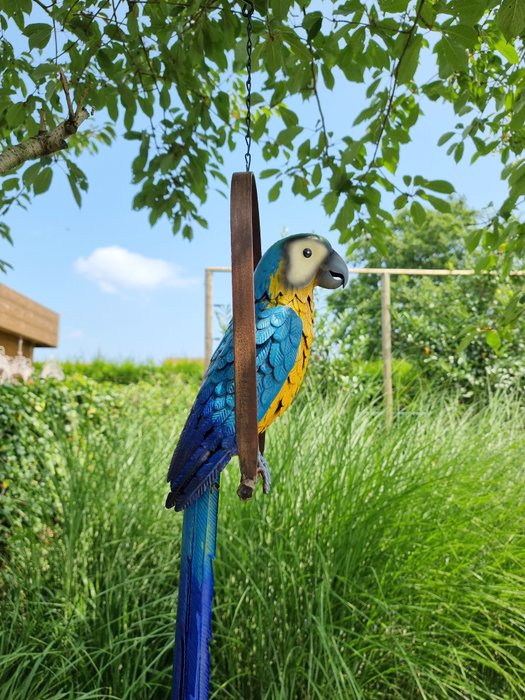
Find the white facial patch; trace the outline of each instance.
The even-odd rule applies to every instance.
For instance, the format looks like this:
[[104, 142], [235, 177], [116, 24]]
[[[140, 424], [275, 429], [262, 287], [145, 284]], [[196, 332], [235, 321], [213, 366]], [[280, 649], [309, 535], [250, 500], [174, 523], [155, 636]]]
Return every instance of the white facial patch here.
[[[309, 286], [315, 278], [319, 270], [320, 265], [325, 261], [329, 254], [325, 244], [315, 237], [306, 237], [290, 241], [287, 247], [288, 263], [286, 269], [286, 281], [291, 288], [300, 289]], [[311, 250], [311, 255], [307, 252]]]

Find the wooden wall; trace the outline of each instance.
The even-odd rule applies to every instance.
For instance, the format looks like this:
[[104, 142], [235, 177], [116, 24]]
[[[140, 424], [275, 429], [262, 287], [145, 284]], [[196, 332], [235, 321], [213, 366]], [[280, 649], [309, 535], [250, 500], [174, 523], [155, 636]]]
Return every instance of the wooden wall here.
[[[18, 352], [18, 342], [19, 338], [0, 330], [0, 346], [4, 347], [6, 355], [11, 356], [15, 356]], [[34, 344], [24, 339], [22, 353], [25, 356], [32, 359], [33, 355]]]
[[59, 318], [58, 314], [5, 286], [0, 283], [0, 345], [4, 345], [7, 355], [16, 355], [18, 348], [18, 341], [21, 337], [24, 341], [24, 355], [32, 358], [32, 351], [34, 346], [47, 347], [56, 347], [58, 342], [58, 332]]

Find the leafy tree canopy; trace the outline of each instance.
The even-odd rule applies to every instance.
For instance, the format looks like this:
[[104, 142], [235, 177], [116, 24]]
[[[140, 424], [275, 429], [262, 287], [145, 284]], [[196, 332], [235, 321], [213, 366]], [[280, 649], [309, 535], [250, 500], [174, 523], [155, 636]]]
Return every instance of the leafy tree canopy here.
[[[391, 277], [393, 356], [399, 360], [408, 360], [418, 371], [419, 376], [444, 385], [454, 385], [467, 397], [484, 392], [488, 386], [494, 389], [507, 389], [525, 381], [525, 320], [521, 317], [521, 299], [525, 297], [525, 277], [510, 277], [505, 280], [489, 273], [467, 277], [420, 277], [404, 275]], [[483, 255], [472, 250], [472, 232], [477, 230], [479, 216], [457, 201], [451, 203], [451, 213], [427, 212], [424, 225], [414, 222], [407, 209], [395, 216], [388, 258], [384, 259], [367, 242], [353, 253], [353, 261], [371, 267], [475, 269], [483, 265]], [[333, 320], [329, 326], [331, 333], [329, 345], [338, 340], [344, 370], [348, 375], [348, 364], [378, 360], [381, 356], [381, 308], [379, 275], [362, 275], [353, 276], [346, 289], [331, 295], [329, 302]]]
[[[522, 0], [297, 0], [256, 0], [253, 18], [253, 71], [259, 90], [253, 96], [253, 137], [269, 166], [261, 175], [274, 178], [269, 199], [277, 198], [284, 182], [305, 199], [319, 198], [344, 243], [351, 244], [369, 234], [376, 249], [384, 252], [392, 221], [390, 195], [397, 210], [408, 206], [413, 220], [421, 225], [428, 205], [441, 212], [448, 212], [452, 183], [398, 170], [400, 151], [420, 117], [423, 98], [448, 103], [458, 119], [454, 130], [443, 134], [439, 142], [456, 161], [463, 159], [466, 141], [474, 147], [472, 160], [488, 155], [499, 158], [509, 197], [476, 234], [488, 247], [487, 268], [524, 253], [525, 225], [511, 217], [525, 194], [525, 77], [524, 58], [525, 6]], [[82, 149], [96, 151], [101, 143], [111, 144], [123, 123], [124, 137], [137, 142], [137, 154], [131, 166], [137, 190], [132, 207], [148, 209], [151, 223], [166, 215], [174, 230], [191, 239], [195, 225], [206, 226], [198, 210], [213, 182], [227, 184], [222, 168], [224, 146], [234, 147], [236, 133], [245, 126], [246, 21], [241, 12], [245, 3], [225, 0], [0, 0], [0, 138], [1, 212], [16, 204], [24, 205], [51, 186], [56, 161], [61, 161], [77, 204], [89, 185], [76, 160]], [[343, 139], [335, 139], [323, 115], [322, 92], [335, 88], [337, 79], [367, 85], [365, 104]], [[314, 133], [302, 126], [294, 95], [312, 103], [319, 114]], [[430, 80], [418, 68], [423, 61], [436, 67]], [[0, 231], [7, 238], [10, 231], [2, 223]]]

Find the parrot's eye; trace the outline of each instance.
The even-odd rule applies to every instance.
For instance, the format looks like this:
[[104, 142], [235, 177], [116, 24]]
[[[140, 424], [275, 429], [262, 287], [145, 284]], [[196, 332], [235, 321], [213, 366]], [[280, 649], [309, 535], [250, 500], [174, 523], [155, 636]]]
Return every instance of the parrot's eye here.
[[306, 258], [308, 258], [312, 256], [312, 250], [309, 248], [305, 248], [303, 251], [303, 256]]

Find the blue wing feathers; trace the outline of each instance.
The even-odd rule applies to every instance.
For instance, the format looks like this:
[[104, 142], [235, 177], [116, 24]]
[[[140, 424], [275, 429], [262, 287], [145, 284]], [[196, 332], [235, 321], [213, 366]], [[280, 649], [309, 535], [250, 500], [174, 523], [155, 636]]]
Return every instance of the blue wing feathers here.
[[[192, 503], [212, 484], [237, 450], [235, 435], [235, 420], [233, 331], [231, 323], [212, 359], [171, 461], [168, 478], [171, 488], [166, 505], [180, 510]], [[269, 307], [260, 302], [256, 304], [256, 354], [258, 405], [258, 421], [262, 419], [283, 385], [296, 361], [302, 333], [302, 321], [293, 309], [285, 306]]]
[[274, 334], [275, 328], [270, 324], [269, 324], [261, 328], [257, 328], [256, 333], [256, 345], [260, 345], [264, 343]]

